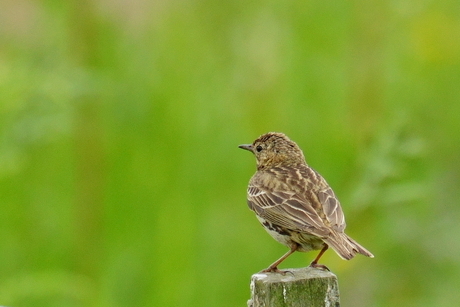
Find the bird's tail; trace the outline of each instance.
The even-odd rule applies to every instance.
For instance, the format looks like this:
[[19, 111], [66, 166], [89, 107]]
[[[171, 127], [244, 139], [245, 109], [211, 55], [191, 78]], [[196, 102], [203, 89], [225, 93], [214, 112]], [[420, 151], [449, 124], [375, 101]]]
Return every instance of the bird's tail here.
[[322, 240], [329, 246], [342, 258], [346, 260], [352, 259], [355, 255], [357, 253], [361, 254], [368, 257], [373, 258], [373, 254], [371, 253], [351, 238], [344, 233], [339, 233], [333, 232], [328, 238]]

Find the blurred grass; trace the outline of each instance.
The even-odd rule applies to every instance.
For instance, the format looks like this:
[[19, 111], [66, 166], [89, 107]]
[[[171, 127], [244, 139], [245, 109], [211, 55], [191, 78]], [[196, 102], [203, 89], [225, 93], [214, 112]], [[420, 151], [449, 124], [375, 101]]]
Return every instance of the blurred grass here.
[[[235, 147], [269, 131], [284, 131], [304, 149], [308, 163], [323, 175], [338, 194], [347, 217], [348, 233], [375, 254], [373, 261], [360, 256], [349, 262], [341, 261], [333, 252], [325, 254], [324, 261], [339, 278], [343, 306], [442, 306], [458, 302], [459, 248], [455, 235], [459, 231], [458, 186], [460, 179], [460, 87], [459, 7], [454, 1], [420, 2], [353, 1], [346, 3], [318, 2], [244, 2], [190, 1], [186, 2], [34, 1], [4, 1], [0, 16], [0, 199], [3, 209], [0, 219], [0, 273], [0, 304], [10, 306], [245, 306], [250, 275], [265, 267], [286, 250], [265, 234], [245, 204], [245, 187], [255, 167], [253, 158]], [[298, 254], [287, 259], [284, 267], [302, 267], [311, 261], [313, 254]]]

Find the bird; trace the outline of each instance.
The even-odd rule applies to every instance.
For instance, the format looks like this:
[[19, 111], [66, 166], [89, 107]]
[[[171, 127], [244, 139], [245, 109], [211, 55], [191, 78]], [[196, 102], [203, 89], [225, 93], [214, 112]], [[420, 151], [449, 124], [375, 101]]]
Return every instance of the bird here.
[[315, 250], [321, 251], [311, 263], [310, 267], [329, 270], [326, 266], [318, 263], [319, 259], [330, 246], [342, 259], [350, 260], [358, 253], [373, 259], [374, 255], [343, 232], [346, 226], [344, 215], [339, 201], [331, 188], [323, 177], [317, 172], [307, 165], [303, 152], [296, 143], [289, 139], [285, 134], [277, 132], [269, 132], [260, 136], [250, 144], [242, 144], [237, 147], [253, 153], [256, 159], [256, 172], [250, 179], [247, 190], [247, 203], [265, 230], [278, 242], [288, 247], [289, 251], [261, 272], [267, 272], [286, 273], [278, 269], [278, 265], [295, 251], [304, 252]]

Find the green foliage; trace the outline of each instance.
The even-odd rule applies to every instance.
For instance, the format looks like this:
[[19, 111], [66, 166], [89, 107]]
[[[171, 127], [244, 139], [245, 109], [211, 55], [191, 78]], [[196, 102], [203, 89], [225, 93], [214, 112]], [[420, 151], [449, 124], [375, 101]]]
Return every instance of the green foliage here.
[[[346, 263], [330, 251], [321, 259], [338, 276], [343, 306], [445, 306], [459, 301], [460, 245], [455, 235], [460, 232], [459, 187], [460, 177], [460, 17], [456, 1], [420, 2], [353, 1], [346, 3], [290, 1], [207, 1], [47, 1], [6, 1], [0, 13], [0, 195], [3, 210], [0, 216], [0, 305], [17, 306], [242, 306], [249, 297], [249, 276], [268, 265], [287, 250], [265, 233], [245, 204], [245, 187], [256, 166], [252, 156], [236, 147], [268, 131], [282, 131], [301, 146], [309, 164], [326, 178], [340, 199], [347, 218], [348, 233], [375, 255], [375, 259], [358, 257]], [[305, 267], [315, 255], [298, 253], [285, 260], [285, 267]]]

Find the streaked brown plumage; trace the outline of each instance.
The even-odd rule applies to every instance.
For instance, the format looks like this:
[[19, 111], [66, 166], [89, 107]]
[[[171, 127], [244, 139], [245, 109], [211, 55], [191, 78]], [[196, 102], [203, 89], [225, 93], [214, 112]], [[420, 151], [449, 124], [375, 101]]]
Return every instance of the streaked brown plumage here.
[[331, 188], [323, 178], [306, 164], [304, 156], [300, 148], [284, 134], [271, 132], [260, 136], [252, 144], [240, 145], [240, 148], [250, 151], [255, 155], [257, 163], [257, 170], [250, 180], [247, 192], [247, 202], [250, 209], [255, 212], [256, 216], [262, 225], [274, 239], [290, 248], [288, 252], [262, 272], [280, 272], [277, 267], [282, 261], [295, 251], [305, 252], [313, 250], [321, 250], [317, 257], [311, 262], [310, 266], [328, 268], [317, 263], [319, 259], [329, 246], [343, 259], [349, 260], [359, 253], [368, 257], [374, 257], [371, 253], [344, 233], [346, 224], [340, 204]]

